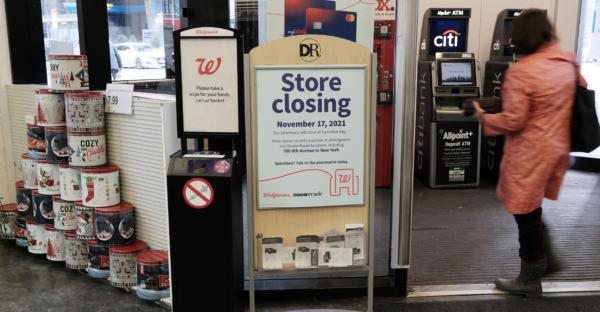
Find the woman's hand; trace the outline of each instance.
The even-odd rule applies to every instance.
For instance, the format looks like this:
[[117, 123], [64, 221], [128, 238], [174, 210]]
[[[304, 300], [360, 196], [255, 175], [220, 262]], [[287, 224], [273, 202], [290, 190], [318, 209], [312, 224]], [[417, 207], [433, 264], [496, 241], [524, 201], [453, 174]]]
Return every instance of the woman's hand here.
[[481, 120], [482, 115], [486, 113], [485, 110], [482, 109], [479, 102], [477, 101], [473, 101], [474, 114], [473, 115], [476, 119]]

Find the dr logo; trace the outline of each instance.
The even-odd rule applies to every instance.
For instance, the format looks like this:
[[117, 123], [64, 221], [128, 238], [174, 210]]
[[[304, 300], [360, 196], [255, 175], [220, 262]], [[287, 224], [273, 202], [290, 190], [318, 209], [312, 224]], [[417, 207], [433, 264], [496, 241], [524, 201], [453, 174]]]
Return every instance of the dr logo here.
[[206, 58], [198, 58], [194, 61], [198, 63], [198, 74], [202, 76], [203, 75], [212, 75], [218, 71], [221, 65], [222, 61], [221, 57], [216, 58], [216, 68], [215, 65], [215, 60], [210, 60], [206, 61]]
[[359, 177], [354, 175], [354, 169], [337, 169], [335, 173], [334, 179], [335, 179], [331, 185], [331, 196], [341, 196], [342, 190], [343, 189], [347, 190], [347, 195], [359, 195]]
[[436, 47], [458, 47], [458, 41], [459, 37], [461, 34], [454, 30], [446, 30], [442, 35], [438, 36], [435, 37], [433, 42]]
[[317, 60], [321, 55], [321, 49], [320, 45], [316, 40], [309, 38], [306, 39], [299, 43], [299, 55], [301, 59], [307, 62], [311, 62]]

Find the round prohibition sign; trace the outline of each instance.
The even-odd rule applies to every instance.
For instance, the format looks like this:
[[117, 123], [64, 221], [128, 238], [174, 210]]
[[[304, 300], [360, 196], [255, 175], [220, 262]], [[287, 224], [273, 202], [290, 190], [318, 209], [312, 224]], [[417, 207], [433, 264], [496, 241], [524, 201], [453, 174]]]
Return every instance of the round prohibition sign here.
[[186, 182], [183, 188], [183, 196], [186, 203], [191, 207], [197, 209], [203, 209], [209, 206], [213, 202], [214, 196], [214, 190], [212, 186], [209, 182], [204, 179], [200, 178], [193, 178]]

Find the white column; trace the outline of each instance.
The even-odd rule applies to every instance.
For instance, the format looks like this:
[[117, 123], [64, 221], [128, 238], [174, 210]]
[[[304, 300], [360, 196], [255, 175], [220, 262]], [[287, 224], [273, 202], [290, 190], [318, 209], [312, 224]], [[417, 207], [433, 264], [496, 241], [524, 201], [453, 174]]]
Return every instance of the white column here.
[[4, 197], [3, 203], [15, 203], [14, 188], [14, 175], [13, 166], [8, 165], [13, 162], [12, 153], [10, 149], [10, 132], [8, 118], [8, 111], [6, 93], [6, 85], [12, 83], [9, 49], [8, 34], [5, 11], [4, 1], [0, 1], [0, 171], [8, 173], [0, 175], [0, 197]]

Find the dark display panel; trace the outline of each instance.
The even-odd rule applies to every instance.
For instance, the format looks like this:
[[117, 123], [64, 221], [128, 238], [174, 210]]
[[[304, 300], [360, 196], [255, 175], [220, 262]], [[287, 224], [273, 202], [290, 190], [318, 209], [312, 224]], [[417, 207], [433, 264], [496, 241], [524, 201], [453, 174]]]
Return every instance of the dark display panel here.
[[475, 72], [475, 64], [471, 59], [466, 61], [439, 61], [439, 67], [438, 86], [472, 86], [476, 85]]
[[467, 35], [468, 19], [460, 19], [454, 18], [452, 19], [432, 19], [429, 21], [430, 25], [429, 50], [430, 55], [434, 55], [439, 52], [466, 52], [467, 44]]
[[511, 43], [513, 24], [514, 20], [512, 19], [506, 19], [504, 22], [503, 46], [503, 55], [506, 56], [512, 56], [514, 53], [514, 49]]

